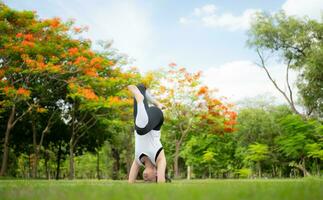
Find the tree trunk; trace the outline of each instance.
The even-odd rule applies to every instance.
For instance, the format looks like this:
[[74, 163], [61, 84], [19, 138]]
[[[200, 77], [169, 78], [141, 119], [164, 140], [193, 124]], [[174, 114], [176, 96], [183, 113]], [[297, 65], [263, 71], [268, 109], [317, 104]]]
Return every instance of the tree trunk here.
[[1, 166], [0, 176], [4, 176], [6, 172], [8, 163], [8, 159], [9, 145], [9, 138], [10, 132], [13, 126], [13, 122], [15, 113], [15, 105], [13, 105], [10, 115], [8, 120], [6, 129], [4, 142], [3, 147], [2, 165]]
[[303, 176], [306, 177], [306, 176], [310, 176], [310, 174], [306, 169], [306, 163], [305, 156], [302, 160], [301, 168], [303, 172]]
[[187, 180], [190, 180], [191, 178], [191, 166], [187, 166]]
[[69, 174], [69, 178], [70, 180], [74, 179], [75, 175], [74, 166], [74, 147], [72, 137], [69, 144], [70, 146], [70, 150], [69, 148], [70, 155], [70, 159]]
[[38, 170], [38, 165], [39, 157], [40, 147], [37, 145], [34, 157], [33, 168], [33, 178], [37, 178], [38, 176], [37, 172]]
[[34, 118], [31, 116], [33, 137], [33, 141], [34, 157], [34, 162], [32, 164], [32, 177], [35, 178], [37, 177], [37, 173], [38, 159], [39, 150], [36, 140], [37, 142], [37, 132]]
[[261, 165], [259, 160], [257, 163], [258, 171], [258, 175], [260, 179], [262, 177], [261, 170]]
[[305, 159], [305, 157], [303, 157], [299, 163], [297, 163], [293, 164], [293, 167], [295, 167], [300, 170], [303, 174], [304, 177], [312, 175], [306, 170]]
[[209, 164], [208, 168], [209, 174], [209, 178], [210, 180], [212, 176], [211, 173], [211, 166]]
[[52, 123], [52, 117], [53, 117], [55, 112], [53, 112], [53, 113], [49, 119], [47, 123], [47, 125], [43, 131], [42, 131], [39, 143], [37, 143], [37, 132], [35, 120], [33, 116], [31, 115], [32, 126], [33, 138], [33, 144], [34, 152], [35, 156], [33, 166], [33, 178], [37, 178], [37, 172], [39, 157], [40, 149], [42, 145], [44, 137], [44, 136], [49, 130]]
[[32, 160], [30, 153], [28, 155], [28, 178], [31, 178], [32, 176], [32, 163], [31, 158]]
[[99, 152], [97, 149], [96, 153], [97, 151], [97, 177], [99, 181], [101, 177], [100, 176], [100, 159]]
[[317, 176], [321, 177], [320, 176], [320, 160], [317, 158], [316, 157], [317, 163]]
[[45, 167], [46, 179], [50, 180], [48, 179], [50, 179], [49, 167], [48, 166], [49, 154], [47, 150], [45, 150]]
[[57, 162], [56, 175], [56, 180], [59, 180], [60, 174], [60, 167], [61, 153], [62, 152], [61, 148], [62, 142], [60, 142], [59, 145], [58, 154], [57, 155], [57, 159], [56, 164]]
[[180, 145], [179, 141], [176, 141], [175, 149], [174, 162], [174, 177], [177, 178], [179, 177], [178, 163], [179, 155]]
[[113, 167], [112, 171], [113, 169], [112, 175], [112, 179], [115, 180], [119, 178], [119, 170], [120, 156], [118, 150], [114, 148], [112, 148], [112, 156], [114, 159]]

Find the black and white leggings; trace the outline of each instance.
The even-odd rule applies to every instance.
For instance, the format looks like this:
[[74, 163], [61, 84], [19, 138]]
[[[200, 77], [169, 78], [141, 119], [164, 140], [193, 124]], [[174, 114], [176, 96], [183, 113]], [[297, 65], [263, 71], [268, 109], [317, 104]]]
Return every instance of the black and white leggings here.
[[147, 100], [151, 99], [150, 95], [146, 90], [145, 86], [142, 84], [137, 85], [137, 87], [145, 99], [141, 102], [137, 102], [135, 98], [134, 99], [134, 111], [135, 129], [138, 135], [144, 135], [146, 134], [152, 130], [160, 130], [164, 120], [163, 114], [161, 110], [157, 107], [153, 106], [149, 107], [148, 104]]

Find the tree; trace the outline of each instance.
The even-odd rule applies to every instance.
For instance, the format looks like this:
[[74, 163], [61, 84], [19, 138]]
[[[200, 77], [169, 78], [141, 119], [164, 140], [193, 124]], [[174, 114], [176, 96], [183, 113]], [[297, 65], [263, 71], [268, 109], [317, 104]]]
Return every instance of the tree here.
[[[255, 49], [260, 59], [260, 63], [257, 64], [264, 69], [268, 77], [275, 87], [284, 97], [295, 114], [301, 114], [295, 104], [295, 96], [291, 88], [289, 81], [289, 72], [291, 69], [299, 71], [297, 85], [300, 91], [301, 101], [307, 110], [306, 115], [321, 116], [323, 112], [322, 99], [323, 93], [321, 89], [323, 87], [322, 74], [323, 67], [322, 63], [323, 41], [323, 24], [314, 20], [311, 20], [307, 18], [300, 19], [293, 17], [286, 16], [286, 14], [282, 11], [273, 15], [269, 15], [264, 13], [259, 13], [253, 22], [249, 32], [248, 45]], [[268, 58], [271, 56], [276, 56], [286, 64], [286, 84], [289, 91], [286, 92], [279, 86], [270, 73], [268, 65]]]
[[227, 105], [215, 97], [215, 91], [201, 84], [200, 77], [202, 72], [190, 73], [183, 67], [179, 67], [174, 63], [169, 64], [170, 69], [163, 72], [160, 82], [164, 85], [159, 88], [160, 96], [167, 109], [165, 113], [166, 119], [165, 127], [167, 130], [167, 140], [174, 141], [169, 147], [174, 149], [173, 160], [174, 176], [179, 178], [179, 171], [178, 164], [181, 148], [188, 136], [196, 131], [195, 127], [200, 127], [209, 128], [209, 133], [220, 134], [227, 132], [232, 132], [236, 117], [236, 113], [231, 111], [229, 105]]
[[[10, 132], [20, 119], [21, 120], [32, 109], [32, 105], [27, 103], [27, 100], [32, 99], [31, 94], [31, 89], [28, 84], [29, 82], [33, 81], [35, 77], [34, 74], [39, 66], [34, 66], [34, 68], [30, 70], [28, 62], [25, 62], [29, 54], [36, 56], [38, 53], [44, 50], [41, 48], [33, 48], [38, 45], [39, 37], [35, 32], [40, 32], [42, 28], [51, 27], [51, 22], [46, 22], [35, 24], [36, 21], [34, 13], [26, 11], [20, 12], [14, 11], [5, 6], [3, 3], [0, 3], [0, 28], [1, 33], [0, 46], [0, 82], [1, 100], [3, 108], [10, 110], [10, 114], [8, 118], [3, 147], [3, 152], [0, 176], [4, 175], [7, 168], [9, 137]], [[51, 62], [51, 67], [47, 70], [52, 71], [58, 67]], [[16, 110], [18, 105], [21, 105], [22, 110]]]
[[317, 170], [317, 175], [320, 176], [320, 161], [322, 161], [323, 159], [323, 150], [322, 143], [314, 143], [310, 144], [307, 144], [305, 147], [307, 151], [308, 157], [313, 158], [315, 159], [315, 163]]
[[[186, 138], [197, 119], [196, 116], [197, 113], [196, 104], [198, 97], [197, 95], [199, 87], [199, 81], [200, 73], [192, 74], [187, 72], [185, 68], [180, 68], [175, 64], [173, 63], [169, 65], [170, 69], [164, 73], [163, 78], [161, 82], [166, 82], [164, 86], [160, 87], [159, 92], [161, 93], [162, 101], [165, 105], [167, 109], [165, 113], [166, 121], [170, 122], [166, 125], [168, 130], [169, 139], [174, 142], [173, 166], [174, 172], [174, 177], [179, 177], [178, 162], [180, 153], [180, 149], [182, 144]], [[168, 127], [169, 124], [172, 127]]]
[[258, 170], [258, 176], [260, 177], [262, 176], [261, 167], [261, 161], [267, 160], [269, 152], [268, 147], [266, 144], [255, 143], [248, 146], [248, 153], [246, 157], [244, 158], [248, 161], [256, 162]]
[[307, 169], [306, 162], [308, 155], [306, 151], [306, 146], [313, 143], [317, 139], [315, 135], [316, 135], [317, 128], [320, 124], [314, 120], [303, 120], [300, 116], [294, 115], [290, 115], [282, 119], [280, 123], [282, 127], [282, 134], [276, 138], [276, 142], [278, 145], [279, 150], [283, 153], [290, 162], [290, 166], [295, 167], [303, 172], [303, 176], [309, 176], [310, 174]]
[[[70, 148], [71, 168], [71, 174], [73, 174], [73, 151], [77, 143], [97, 121], [100, 116], [105, 116], [108, 107], [115, 106], [115, 103], [121, 102], [117, 93], [121, 91], [125, 85], [129, 84], [134, 78], [133, 74], [122, 71], [117, 63], [120, 58], [111, 51], [104, 48], [101, 52], [94, 52], [91, 48], [91, 44], [89, 40], [77, 37], [85, 28], [75, 27], [71, 21], [63, 22], [58, 18], [40, 20], [35, 13], [30, 11], [15, 11], [0, 3], [0, 28], [1, 33], [0, 46], [0, 78], [1, 104], [4, 109], [11, 110], [8, 117], [3, 149], [2, 165], [0, 175], [4, 175], [7, 166], [9, 135], [12, 128], [29, 112], [32, 123], [34, 149], [36, 157], [36, 167], [39, 149], [43, 142], [44, 135], [48, 132], [56, 119], [54, 115], [59, 114], [71, 128]], [[40, 113], [48, 112], [47, 123], [36, 124], [35, 120]], [[59, 109], [58, 102], [62, 107], [65, 109]], [[39, 142], [36, 141], [36, 136], [40, 138]], [[39, 129], [42, 134], [38, 136]], [[16, 110], [18, 105], [21, 110]]]

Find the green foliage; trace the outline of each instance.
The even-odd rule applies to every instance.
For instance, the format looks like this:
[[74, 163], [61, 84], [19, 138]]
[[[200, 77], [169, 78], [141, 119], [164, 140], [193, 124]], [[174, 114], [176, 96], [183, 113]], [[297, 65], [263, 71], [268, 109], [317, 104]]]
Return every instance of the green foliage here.
[[258, 13], [257, 17], [255, 18], [249, 31], [248, 45], [260, 52], [267, 52], [275, 55], [281, 60], [288, 64], [290, 68], [295, 69], [300, 72], [298, 77], [297, 86], [301, 95], [301, 100], [303, 104], [307, 109], [307, 115], [311, 115], [315, 117], [322, 117], [323, 106], [322, 102], [323, 92], [320, 88], [323, 88], [322, 74], [323, 68], [322, 60], [323, 56], [323, 23], [307, 18], [297, 18], [293, 16], [288, 16], [282, 11], [272, 15], [264, 13]]
[[306, 156], [306, 145], [311, 143], [314, 141], [315, 129], [316, 125], [317, 127], [317, 122], [312, 120], [307, 121], [303, 120], [300, 116], [293, 115], [289, 115], [284, 118], [280, 122], [283, 128], [282, 135], [276, 138], [279, 149], [286, 157], [294, 159], [301, 158]]
[[323, 160], [323, 147], [321, 142], [321, 144], [317, 143], [313, 143], [311, 144], [306, 144], [306, 146], [305, 146], [308, 156], [314, 158], [319, 158], [317, 159]]
[[252, 170], [248, 168], [244, 168], [237, 170], [237, 174], [238, 174], [240, 178], [249, 178], [251, 176], [252, 172]]
[[261, 161], [268, 159], [269, 149], [268, 151], [268, 146], [265, 144], [256, 143], [248, 146], [248, 149], [247, 156], [244, 158], [248, 161], [258, 162]]

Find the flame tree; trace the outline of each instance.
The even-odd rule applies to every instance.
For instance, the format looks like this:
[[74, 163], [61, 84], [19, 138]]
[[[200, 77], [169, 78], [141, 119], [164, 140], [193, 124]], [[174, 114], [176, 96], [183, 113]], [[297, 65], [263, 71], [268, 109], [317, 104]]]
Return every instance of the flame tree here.
[[181, 149], [185, 141], [189, 135], [197, 131], [199, 126], [204, 127], [210, 132], [217, 134], [222, 134], [225, 132], [231, 132], [235, 129], [233, 127], [235, 123], [236, 115], [227, 105], [215, 97], [215, 91], [209, 89], [201, 83], [201, 72], [193, 73], [188, 72], [184, 67], [179, 67], [176, 63], [171, 63], [168, 70], [163, 73], [160, 80], [161, 85], [158, 89], [162, 100], [166, 107], [165, 114], [166, 118], [165, 122], [166, 134], [167, 141], [173, 141], [169, 145], [169, 149], [174, 149], [172, 153], [174, 174], [175, 177], [179, 177], [179, 170], [178, 165]]
[[[36, 159], [36, 166], [39, 151], [45, 136], [50, 130], [56, 120], [63, 120], [70, 128], [70, 139], [69, 143], [70, 155], [70, 178], [74, 178], [74, 150], [78, 142], [99, 119], [103, 117], [116, 102], [117, 96], [122, 96], [121, 89], [136, 77], [132, 74], [123, 72], [117, 64], [118, 57], [106, 49], [100, 52], [91, 51], [91, 41], [82, 38], [80, 34], [85, 30], [81, 27], [75, 27], [72, 21], [63, 22], [59, 18], [47, 19], [39, 19], [35, 12], [27, 11], [14, 11], [1, 2], [0, 7], [0, 93], [1, 111], [8, 112], [6, 128], [4, 135], [2, 162], [0, 175], [4, 176], [8, 163], [8, 155], [10, 132], [18, 122], [29, 115], [34, 120], [41, 113], [48, 113], [45, 119], [46, 123], [39, 123], [32, 119], [34, 148]], [[37, 132], [35, 127], [42, 126], [38, 142], [36, 138]]]

